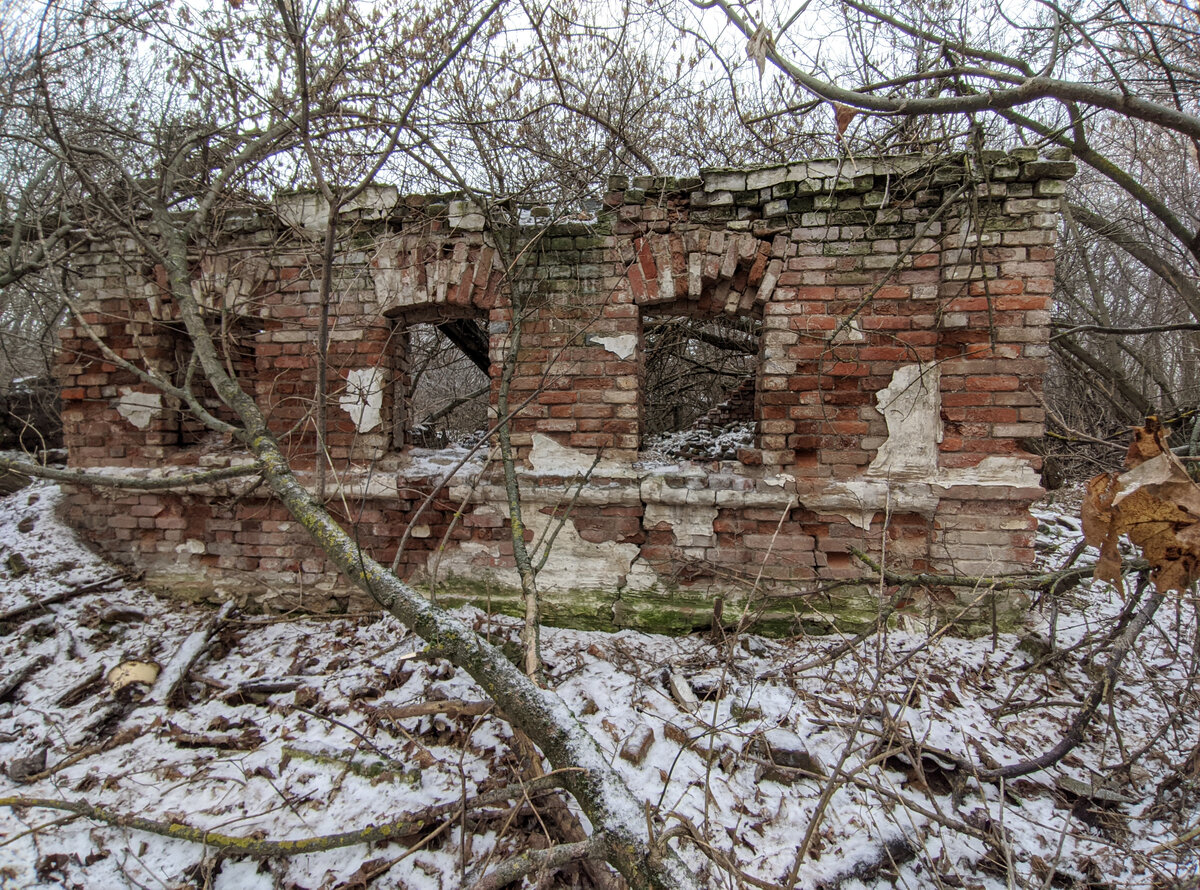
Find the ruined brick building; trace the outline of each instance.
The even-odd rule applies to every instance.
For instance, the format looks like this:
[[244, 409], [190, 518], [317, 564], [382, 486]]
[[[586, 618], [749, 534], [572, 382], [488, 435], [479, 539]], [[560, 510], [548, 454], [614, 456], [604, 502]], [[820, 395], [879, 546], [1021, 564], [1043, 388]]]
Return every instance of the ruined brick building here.
[[[909, 157], [807, 162], [749, 170], [709, 170], [696, 179], [614, 177], [595, 217], [556, 219], [535, 211], [508, 225], [463, 198], [404, 197], [385, 187], [368, 192], [341, 219], [329, 329], [327, 501], [372, 556], [389, 563], [408, 528], [399, 570], [417, 582], [436, 572], [439, 599], [508, 608], [518, 601], [502, 476], [486, 445], [453, 476], [419, 517], [414, 513], [460, 455], [421, 448], [411, 406], [410, 332], [418, 325], [468, 321], [486, 333], [492, 415], [514, 328], [513, 297], [524, 307], [510, 399], [528, 534], [546, 544], [540, 577], [548, 622], [679, 630], [708, 625], [720, 601], [727, 621], [746, 605], [778, 630], [862, 622], [875, 613], [879, 591], [854, 582], [865, 574], [852, 549], [900, 568], [989, 575], [1027, 568], [1033, 560], [1030, 502], [1039, 495], [1038, 462], [1020, 443], [1043, 432], [1039, 391], [1046, 360], [1059, 200], [1074, 164], [1019, 149], [950, 161]], [[280, 196], [273, 211], [226, 215], [217, 238], [195, 246], [194, 290], [208, 308], [229, 363], [266, 413], [303, 477], [313, 478], [322, 205], [315, 195]], [[302, 530], [263, 493], [240, 480], [182, 493], [129, 493], [75, 488], [67, 500], [68, 518], [105, 549], [144, 568], [150, 581], [173, 590], [252, 599], [270, 606], [342, 607], [349, 596]], [[647, 318], [752, 319], [758, 357], [729, 404], [750, 421], [748, 437], [726, 460], [649, 459], [644, 452], [644, 349]], [[203, 430], [169, 399], [106, 362], [78, 324], [62, 334], [63, 431], [72, 467], [158, 473], [168, 465], [212, 467], [240, 459], [230, 442]], [[183, 380], [190, 351], [156, 271], [128, 244], [94, 244], [75, 281], [86, 321], [122, 356]], [[959, 605], [973, 615], [997, 604], [963, 594]]]

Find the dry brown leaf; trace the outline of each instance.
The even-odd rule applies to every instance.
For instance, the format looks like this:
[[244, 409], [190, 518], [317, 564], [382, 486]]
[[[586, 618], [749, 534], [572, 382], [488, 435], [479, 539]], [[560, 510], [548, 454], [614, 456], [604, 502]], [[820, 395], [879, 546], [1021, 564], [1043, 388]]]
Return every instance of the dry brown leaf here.
[[1156, 417], [1152, 416], [1147, 418], [1145, 426], [1133, 428], [1133, 439], [1128, 449], [1125, 461], [1126, 467], [1132, 469], [1145, 461], [1169, 451], [1166, 441], [1169, 435], [1169, 431], [1163, 427]]
[[1108, 536], [1113, 519], [1113, 501], [1116, 493], [1117, 473], [1102, 473], [1089, 480], [1086, 485], [1086, 493], [1081, 509], [1081, 518], [1085, 540], [1089, 545], [1101, 547]]
[[1081, 508], [1081, 518], [1086, 542], [1100, 550], [1100, 556], [1093, 575], [1096, 579], [1114, 584], [1124, 596], [1119, 547], [1120, 533], [1114, 530], [1114, 519], [1113, 500], [1117, 490], [1117, 474], [1102, 473], [1087, 482], [1087, 492]]
[[1122, 474], [1102, 474], [1089, 481], [1081, 512], [1086, 542], [1101, 549], [1094, 577], [1113, 583], [1123, 595], [1119, 539], [1126, 534], [1150, 565], [1152, 579], [1158, 592], [1176, 591], [1183, 592], [1200, 577], [1200, 488], [1188, 475], [1185, 468], [1167, 447], [1165, 431], [1155, 418], [1149, 418], [1145, 427], [1136, 429], [1126, 460], [1129, 470]]
[[838, 134], [843, 135], [854, 118], [859, 113], [857, 109], [851, 107], [837, 102], [832, 103], [835, 110], [835, 120]]

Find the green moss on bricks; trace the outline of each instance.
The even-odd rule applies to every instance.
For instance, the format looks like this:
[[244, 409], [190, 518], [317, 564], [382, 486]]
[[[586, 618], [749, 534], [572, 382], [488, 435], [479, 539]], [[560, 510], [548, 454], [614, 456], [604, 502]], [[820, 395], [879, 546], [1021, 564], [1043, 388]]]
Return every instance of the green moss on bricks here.
[[[722, 601], [721, 622], [726, 629], [737, 628], [766, 636], [783, 637], [801, 634], [857, 633], [874, 626], [880, 610], [879, 590], [864, 584], [846, 583], [815, 592], [762, 593], [748, 600], [734, 591], [721, 594], [706, 588], [657, 587], [641, 590], [586, 589], [542, 592], [542, 621], [552, 626], [609, 632], [626, 629], [676, 636], [711, 629], [716, 601]], [[892, 625], [903, 619], [935, 627], [952, 620], [955, 635], [973, 636], [1017, 630], [1028, 607], [1028, 597], [1012, 591], [996, 594], [965, 591], [957, 596], [936, 598], [922, 597], [892, 616]], [[492, 581], [450, 576], [439, 581], [436, 594], [438, 604], [446, 608], [468, 605], [520, 620], [525, 612], [520, 589]], [[215, 594], [213, 582], [201, 573], [155, 573], [147, 578], [148, 586], [165, 595], [186, 600], [216, 602], [232, 592], [222, 587], [223, 597]], [[340, 611], [333, 604], [336, 591], [314, 592], [305, 603], [288, 597], [275, 603], [321, 612]], [[248, 608], [273, 604], [257, 601], [262, 589], [238, 589], [238, 600], [246, 599]], [[416, 586], [428, 595], [427, 584]]]
[[[542, 592], [542, 615], [546, 624], [585, 630], [615, 631], [623, 628], [668, 635], [680, 635], [711, 628], [717, 595], [706, 589], [655, 587], [639, 591], [585, 590]], [[749, 601], [742, 597], [726, 595], [722, 598], [721, 625], [776, 637], [800, 634], [855, 633], [873, 626], [880, 609], [877, 591], [865, 585], [848, 584], [811, 594], [790, 593], [756, 597]], [[523, 614], [522, 598], [518, 588], [453, 576], [438, 583], [437, 597], [439, 604], [450, 607], [468, 604], [519, 619]]]
[[663, 634], [684, 634], [697, 630], [711, 627], [716, 600], [711, 593], [679, 588], [670, 590], [655, 587], [647, 590], [635, 591], [623, 591], [619, 600], [614, 603], [613, 615], [617, 626]]
[[[569, 592], [555, 591], [542, 592], [541, 609], [543, 620], [546, 624], [584, 630], [614, 631], [620, 628], [613, 620], [613, 606], [617, 599], [616, 591], [594, 590], [574, 590]], [[469, 605], [521, 619], [525, 613], [520, 589], [488, 582], [452, 576], [437, 584], [437, 600], [440, 605], [451, 607]], [[427, 586], [418, 586], [427, 593]]]

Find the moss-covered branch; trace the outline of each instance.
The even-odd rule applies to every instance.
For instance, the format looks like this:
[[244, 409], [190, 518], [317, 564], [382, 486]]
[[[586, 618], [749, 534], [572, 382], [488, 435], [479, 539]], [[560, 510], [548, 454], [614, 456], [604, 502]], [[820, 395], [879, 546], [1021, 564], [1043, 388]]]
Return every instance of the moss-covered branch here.
[[273, 840], [238, 836], [197, 828], [180, 822], [159, 820], [123, 813], [82, 800], [73, 801], [42, 798], [0, 797], [0, 806], [16, 808], [37, 808], [63, 811], [110, 825], [198, 843], [226, 854], [269, 857], [286, 857], [330, 850], [367, 843], [397, 841], [421, 835], [447, 819], [456, 818], [461, 812], [537, 794], [560, 787], [565, 774], [556, 772], [529, 782], [511, 785], [473, 798], [466, 802], [456, 801], [436, 805], [391, 821], [350, 831], [327, 835], [289, 840]]
[[145, 491], [158, 491], [184, 489], [200, 485], [259, 474], [259, 469], [256, 463], [206, 470], [151, 477], [140, 477], [127, 474], [112, 474], [60, 469], [14, 458], [0, 458], [0, 475], [7, 473], [95, 487]]
[[1012, 575], [978, 576], [925, 573], [905, 573], [880, 567], [879, 563], [862, 551], [852, 547], [850, 551], [861, 562], [889, 583], [919, 586], [961, 587], [996, 591], [1009, 590], [1047, 590], [1059, 587], [1065, 582], [1077, 580], [1092, 575], [1095, 566], [1088, 564], [1056, 572]]
[[268, 840], [236, 836], [197, 828], [178, 822], [157, 820], [122, 813], [83, 801], [68, 801], [40, 798], [0, 797], [0, 806], [41, 808], [65, 811], [110, 825], [142, 831], [170, 838], [189, 841], [223, 852], [249, 856], [286, 857], [335, 849], [365, 843], [394, 841], [417, 835], [431, 827], [431, 819], [407, 817], [351, 831], [322, 836], [290, 840]]

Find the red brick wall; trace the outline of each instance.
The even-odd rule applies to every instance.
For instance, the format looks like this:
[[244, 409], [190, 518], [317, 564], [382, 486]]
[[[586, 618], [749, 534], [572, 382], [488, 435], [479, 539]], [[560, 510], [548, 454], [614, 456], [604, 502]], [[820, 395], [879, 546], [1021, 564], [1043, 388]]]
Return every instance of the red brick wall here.
[[[1046, 358], [1059, 196], [1073, 164], [1020, 150], [936, 165], [918, 158], [810, 162], [765, 169], [704, 171], [697, 180], [613, 177], [600, 219], [506, 228], [460, 199], [398, 198], [387, 189], [342, 223], [330, 315], [328, 438], [332, 500], [372, 556], [391, 561], [399, 538], [438, 472], [403, 440], [404, 324], [471, 314], [489, 325], [493, 406], [517, 316], [521, 332], [509, 402], [522, 407], [511, 422], [533, 527], [567, 513], [544, 575], [547, 590], [612, 589], [615, 599], [745, 597], [749, 590], [808, 596], [823, 583], [862, 575], [849, 551], [858, 547], [905, 568], [992, 574], [1030, 565], [1037, 461], [1018, 443], [1043, 431], [1039, 392]], [[195, 255], [195, 289], [219, 326], [235, 320], [246, 356], [243, 385], [256, 397], [298, 469], [309, 472], [317, 461], [314, 416], [321, 233], [302, 226], [314, 196], [292, 196], [271, 215], [245, 220]], [[187, 572], [216, 585], [266, 578], [288, 597], [328, 604], [346, 594], [279, 507], [228, 482], [223, 491], [120, 497], [78, 489], [70, 498], [68, 515], [99, 543], [156, 571]], [[642, 312], [663, 314], [674, 302], [704, 314], [755, 315], [763, 325], [755, 388], [756, 443], [739, 461], [641, 465]], [[227, 436], [190, 436], [175, 404], [107, 361], [78, 322], [62, 336], [63, 432], [74, 467], [217, 466], [235, 456]], [[185, 359], [160, 274], [117, 245], [95, 245], [78, 270], [85, 324], [122, 358], [177, 382]], [[503, 586], [512, 558], [498, 469], [475, 463], [439, 493], [401, 557], [406, 575], [426, 574], [445, 535], [441, 570]], [[347, 409], [348, 382], [379, 387], [377, 423]], [[879, 398], [907, 399], [920, 388], [919, 406], [885, 418]], [[587, 470], [598, 451], [602, 459], [582, 488], [575, 470]]]

